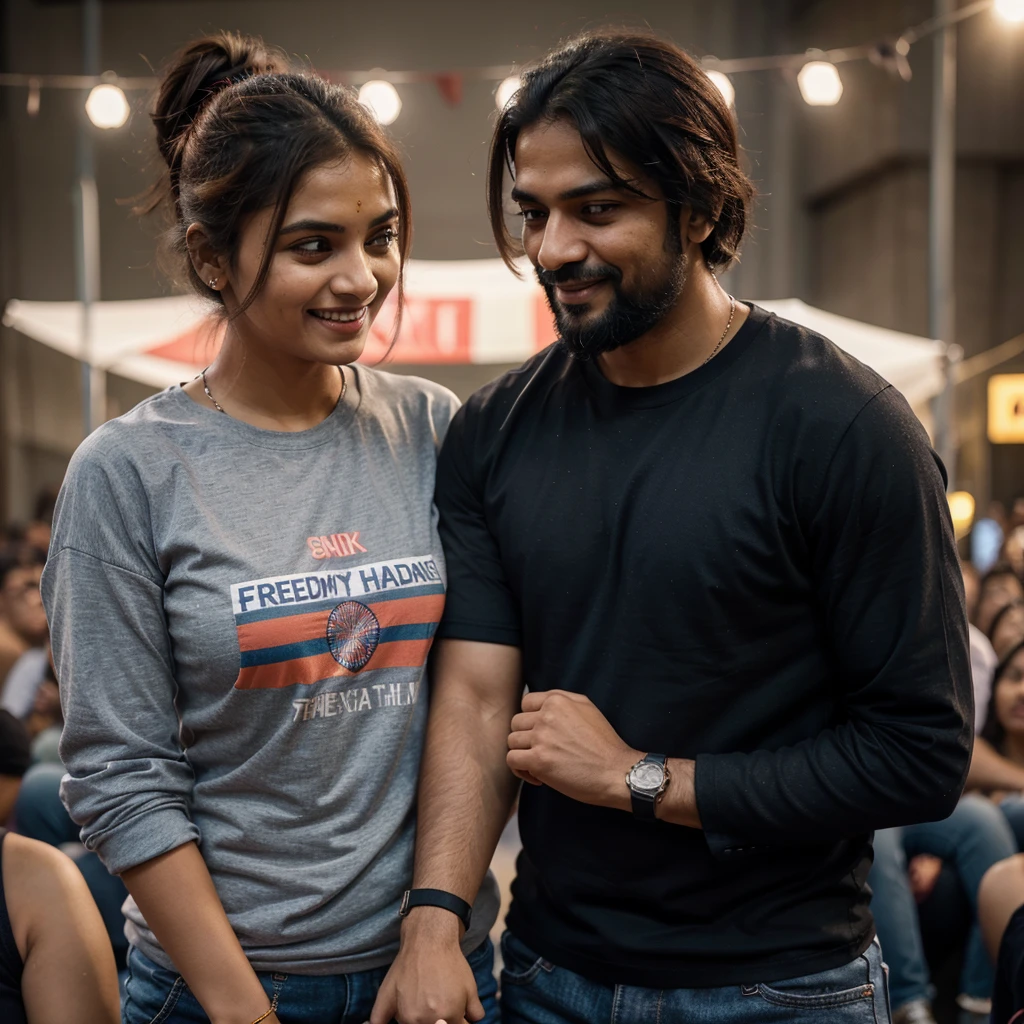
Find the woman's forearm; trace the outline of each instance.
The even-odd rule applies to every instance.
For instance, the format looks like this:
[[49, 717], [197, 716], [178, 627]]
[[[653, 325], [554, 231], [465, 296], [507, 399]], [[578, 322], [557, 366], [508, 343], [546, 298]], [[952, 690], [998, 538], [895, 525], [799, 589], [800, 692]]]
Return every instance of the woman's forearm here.
[[[233, 931], [214, 887], [209, 872], [195, 843], [189, 843], [122, 873], [122, 878], [150, 928], [213, 1024], [249, 1024], [267, 1010], [269, 1001]], [[271, 1014], [266, 1024], [275, 1024], [277, 1017]]]

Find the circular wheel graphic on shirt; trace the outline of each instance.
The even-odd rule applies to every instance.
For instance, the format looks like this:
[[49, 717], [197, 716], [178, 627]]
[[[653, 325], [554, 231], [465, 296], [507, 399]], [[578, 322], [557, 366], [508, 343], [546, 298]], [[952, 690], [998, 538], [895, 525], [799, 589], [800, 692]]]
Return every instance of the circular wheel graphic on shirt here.
[[346, 601], [336, 606], [329, 616], [327, 626], [327, 639], [331, 653], [335, 660], [349, 671], [357, 672], [367, 664], [377, 647], [380, 635], [380, 623], [370, 608], [356, 601]]

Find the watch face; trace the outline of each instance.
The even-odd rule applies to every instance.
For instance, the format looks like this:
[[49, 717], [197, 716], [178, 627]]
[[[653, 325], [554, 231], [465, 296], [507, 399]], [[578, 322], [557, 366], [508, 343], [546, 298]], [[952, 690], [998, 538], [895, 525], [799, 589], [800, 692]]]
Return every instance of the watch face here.
[[635, 766], [630, 773], [630, 782], [634, 788], [644, 791], [657, 791], [661, 786], [665, 777], [664, 767], [656, 763], [645, 762]]

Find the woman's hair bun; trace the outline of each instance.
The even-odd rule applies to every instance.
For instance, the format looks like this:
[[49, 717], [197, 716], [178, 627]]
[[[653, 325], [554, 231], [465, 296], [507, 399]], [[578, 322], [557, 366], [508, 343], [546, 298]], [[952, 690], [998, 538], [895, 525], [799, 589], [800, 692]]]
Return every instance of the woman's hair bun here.
[[230, 32], [221, 32], [193, 41], [171, 59], [166, 68], [156, 95], [152, 115], [159, 150], [175, 179], [183, 148], [189, 132], [201, 111], [218, 92], [252, 75], [268, 73], [286, 73], [291, 69], [284, 54], [265, 45], [261, 39]]

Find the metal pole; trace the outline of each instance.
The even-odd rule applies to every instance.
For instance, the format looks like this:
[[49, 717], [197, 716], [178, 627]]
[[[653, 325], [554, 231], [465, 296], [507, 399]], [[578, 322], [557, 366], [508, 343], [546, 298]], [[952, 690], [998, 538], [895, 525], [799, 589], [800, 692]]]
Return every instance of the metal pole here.
[[[956, 26], [947, 24], [935, 37], [935, 66], [933, 84], [932, 134], [930, 160], [929, 328], [930, 336], [941, 341], [947, 346], [944, 389], [935, 402], [936, 448], [947, 470], [950, 490], [955, 490], [957, 446], [954, 427], [955, 367], [957, 351], [951, 347], [955, 344], [954, 238], [955, 225], [956, 119]], [[949, 19], [955, 8], [955, 0], [935, 0], [935, 19]]]
[[[84, 110], [84, 102], [79, 114], [77, 141], [77, 179], [75, 193], [76, 224], [75, 239], [76, 290], [81, 309], [80, 338], [82, 416], [83, 436], [87, 435], [106, 418], [105, 372], [93, 366], [93, 303], [100, 298], [100, 244], [99, 211], [92, 129]], [[86, 0], [83, 4], [83, 74], [99, 75], [100, 33], [101, 16], [99, 0]]]

